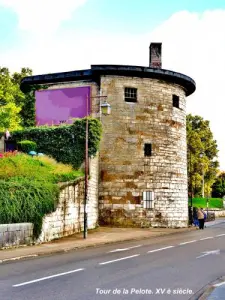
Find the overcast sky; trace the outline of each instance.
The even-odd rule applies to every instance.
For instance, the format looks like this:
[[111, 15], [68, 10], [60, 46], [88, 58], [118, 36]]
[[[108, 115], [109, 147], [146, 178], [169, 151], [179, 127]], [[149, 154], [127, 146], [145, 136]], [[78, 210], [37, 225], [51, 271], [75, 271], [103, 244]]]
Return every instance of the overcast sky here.
[[162, 42], [163, 68], [181, 72], [191, 77], [196, 81], [197, 89], [193, 96], [187, 97], [187, 108], [189, 113], [197, 114], [210, 121], [211, 128], [219, 147], [219, 158], [221, 169], [225, 171], [225, 136], [223, 132], [225, 127], [225, 108], [224, 101], [225, 77], [224, 73], [225, 65], [225, 0], [99, 0], [0, 0], [0, 66], [8, 67], [12, 71], [18, 71], [23, 67], [30, 67], [37, 74], [84, 69], [89, 68], [91, 64], [124, 64], [148, 66], [148, 50], [150, 42]]

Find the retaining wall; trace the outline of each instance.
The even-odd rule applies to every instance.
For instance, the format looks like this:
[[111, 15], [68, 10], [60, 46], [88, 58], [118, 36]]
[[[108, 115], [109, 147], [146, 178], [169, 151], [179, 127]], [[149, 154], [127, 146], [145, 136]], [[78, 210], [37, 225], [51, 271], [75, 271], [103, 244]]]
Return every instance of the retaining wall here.
[[[43, 220], [42, 231], [37, 241], [38, 243], [50, 241], [59, 238], [70, 235], [74, 233], [80, 232], [83, 230], [84, 216], [84, 179], [82, 178], [74, 182], [62, 183], [61, 186], [61, 191], [58, 204], [56, 210], [52, 213], [45, 216]], [[87, 203], [88, 223], [88, 228], [92, 229], [96, 227], [98, 223], [98, 157], [90, 160], [90, 178], [88, 184], [88, 199]]]
[[30, 245], [33, 241], [33, 224], [31, 223], [19, 223], [15, 224], [0, 224], [0, 248], [8, 247], [17, 246], [25, 244]]
[[215, 213], [215, 216], [216, 218], [221, 217], [225, 217], [225, 209], [221, 209], [215, 210], [210, 209], [207, 211]]

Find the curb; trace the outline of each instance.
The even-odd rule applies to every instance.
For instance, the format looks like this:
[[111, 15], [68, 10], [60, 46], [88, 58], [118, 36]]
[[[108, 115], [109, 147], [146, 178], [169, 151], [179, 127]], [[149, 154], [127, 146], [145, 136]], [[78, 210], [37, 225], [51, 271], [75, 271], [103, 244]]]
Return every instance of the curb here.
[[105, 241], [97, 243], [95, 243], [87, 245], [76, 246], [67, 248], [65, 248], [58, 250], [54, 250], [47, 252], [43, 251], [35, 254], [28, 254], [26, 255], [9, 258], [4, 259], [0, 260], [0, 264], [12, 262], [12, 261], [25, 260], [31, 258], [33, 258], [43, 256], [49, 256], [55, 254], [66, 253], [77, 250], [82, 249], [90, 248], [91, 247], [95, 247], [112, 244], [117, 243], [121, 243], [127, 241], [136, 241], [140, 240], [153, 239], [164, 236], [175, 235], [181, 233], [188, 232], [194, 230], [191, 228], [186, 228], [188, 229], [181, 232], [179, 232], [163, 233], [152, 237], [148, 236], [138, 237], [133, 237], [126, 239], [121, 239], [110, 241]]

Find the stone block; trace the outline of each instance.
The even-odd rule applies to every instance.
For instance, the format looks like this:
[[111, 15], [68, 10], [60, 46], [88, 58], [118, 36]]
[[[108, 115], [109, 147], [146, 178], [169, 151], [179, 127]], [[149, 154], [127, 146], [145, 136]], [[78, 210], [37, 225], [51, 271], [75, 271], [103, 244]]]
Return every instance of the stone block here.
[[0, 232], [0, 247], [1, 249], [4, 245], [3, 234], [4, 233]]
[[8, 224], [0, 224], [0, 233], [4, 233], [4, 232], [8, 231]]

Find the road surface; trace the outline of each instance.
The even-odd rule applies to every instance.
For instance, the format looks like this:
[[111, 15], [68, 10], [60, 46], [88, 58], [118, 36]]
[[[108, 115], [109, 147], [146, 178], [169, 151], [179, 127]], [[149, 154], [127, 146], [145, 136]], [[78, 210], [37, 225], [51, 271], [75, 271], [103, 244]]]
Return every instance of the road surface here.
[[213, 226], [209, 226], [204, 230], [196, 230], [183, 233], [176, 233], [168, 236], [153, 238], [146, 240], [121, 243], [74, 251], [69, 253], [37, 258], [24, 261], [6, 263], [0, 265], [0, 300], [63, 300], [116, 299], [168, 299], [189, 299], [204, 286], [220, 277], [225, 275], [225, 223], [215, 222]]

